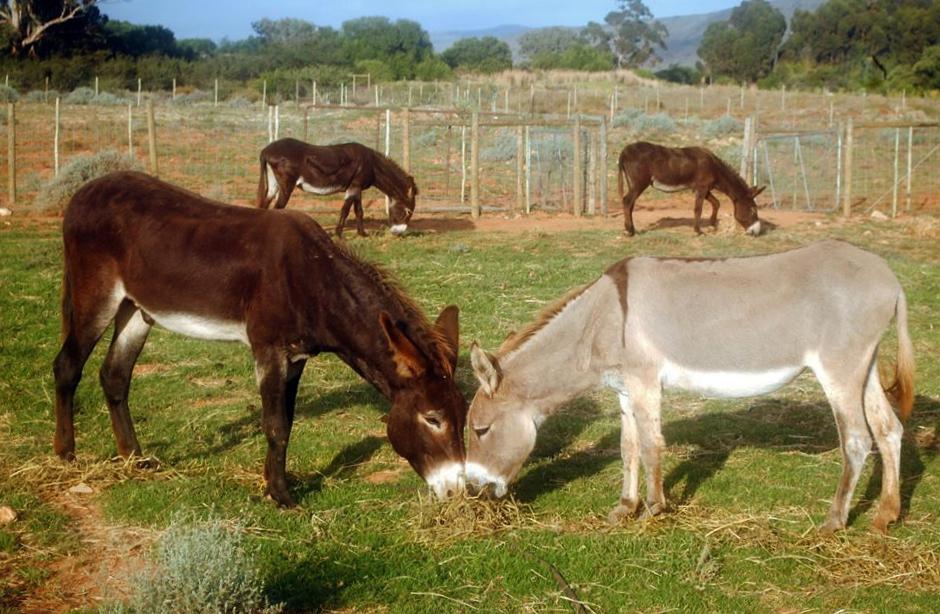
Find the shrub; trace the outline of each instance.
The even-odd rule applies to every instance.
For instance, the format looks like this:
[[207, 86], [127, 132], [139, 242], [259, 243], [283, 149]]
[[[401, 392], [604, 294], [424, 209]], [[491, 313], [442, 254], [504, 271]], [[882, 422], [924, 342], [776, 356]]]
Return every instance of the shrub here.
[[669, 115], [662, 113], [648, 115], [636, 109], [630, 109], [614, 117], [614, 127], [628, 126], [634, 133], [667, 135], [675, 132], [676, 128], [675, 122]]
[[4, 85], [0, 85], [0, 102], [16, 102], [20, 97], [18, 92], [15, 88], [8, 86]]
[[485, 161], [507, 161], [515, 158], [517, 147], [517, 140], [515, 136], [507, 131], [501, 130], [497, 135], [494, 143], [484, 148], [480, 152], [480, 158]]
[[235, 614], [275, 613], [281, 611], [282, 605], [269, 605], [262, 593], [263, 587], [261, 575], [254, 565], [244, 542], [244, 533], [241, 527], [229, 527], [218, 520], [195, 522], [177, 517], [156, 544], [154, 569], [137, 577], [129, 607], [130, 611], [143, 613], [156, 612], [198, 614], [230, 613]]
[[413, 140], [414, 145], [419, 148], [425, 148], [432, 147], [437, 145], [441, 136], [439, 130], [432, 128], [419, 133]]
[[68, 104], [85, 105], [91, 104], [95, 97], [95, 91], [91, 88], [82, 86], [75, 89], [66, 96], [64, 102]]
[[249, 108], [255, 106], [252, 102], [243, 96], [235, 96], [227, 101], [228, 106], [237, 109], [244, 109]]
[[49, 90], [48, 93], [42, 90], [30, 90], [23, 99], [28, 102], [44, 102], [49, 101], [54, 102], [55, 98], [59, 96], [59, 93], [55, 90]]
[[125, 170], [143, 170], [141, 164], [135, 159], [127, 155], [111, 150], [107, 150], [94, 154], [87, 154], [74, 157], [61, 169], [59, 175], [43, 185], [36, 198], [36, 203], [41, 210], [62, 212], [72, 195], [89, 180], [114, 171]]
[[127, 104], [127, 99], [108, 92], [100, 92], [98, 96], [93, 97], [92, 104], [104, 106], [115, 106]]
[[702, 128], [702, 133], [708, 138], [715, 138], [726, 135], [736, 133], [740, 134], [743, 129], [743, 124], [738, 120], [730, 116], [724, 116], [717, 119], [710, 120], [705, 122]]
[[184, 106], [206, 102], [212, 99], [208, 92], [201, 90], [194, 90], [191, 92], [180, 95], [179, 92], [177, 96], [172, 102], [176, 105]]
[[643, 114], [639, 109], [630, 108], [618, 113], [614, 118], [612, 124], [615, 127], [627, 127], [631, 126], [637, 117]]

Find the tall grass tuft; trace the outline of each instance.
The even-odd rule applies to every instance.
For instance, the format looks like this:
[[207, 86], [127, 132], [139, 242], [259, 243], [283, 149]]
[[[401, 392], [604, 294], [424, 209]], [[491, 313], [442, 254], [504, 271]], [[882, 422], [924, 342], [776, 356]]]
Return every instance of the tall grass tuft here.
[[220, 520], [195, 521], [182, 516], [175, 518], [155, 546], [155, 559], [153, 567], [136, 578], [132, 597], [127, 605], [112, 607], [111, 611], [143, 613], [160, 612], [170, 614], [273, 614], [282, 610], [282, 604], [270, 605], [264, 596], [262, 579], [244, 543], [244, 529], [239, 526], [232, 526]]
[[111, 172], [125, 170], [133, 170], [142, 171], [143, 167], [134, 157], [111, 150], [107, 150], [94, 154], [85, 154], [74, 157], [60, 170], [60, 174], [42, 186], [36, 198], [35, 207], [41, 211], [52, 212], [62, 212], [73, 194], [88, 181]]

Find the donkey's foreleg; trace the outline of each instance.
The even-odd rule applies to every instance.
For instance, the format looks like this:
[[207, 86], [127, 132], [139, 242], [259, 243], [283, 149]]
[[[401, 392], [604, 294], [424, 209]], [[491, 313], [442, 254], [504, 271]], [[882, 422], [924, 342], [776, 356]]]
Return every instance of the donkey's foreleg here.
[[132, 372], [137, 359], [147, 339], [151, 326], [145, 319], [142, 312], [131, 302], [126, 300], [122, 303], [115, 320], [115, 330], [108, 353], [99, 373], [99, 380], [109, 407], [110, 417], [119, 455], [125, 458], [141, 455], [141, 449], [136, 436], [128, 404], [128, 397]]
[[274, 209], [282, 209], [286, 206], [296, 186], [296, 183], [288, 181], [279, 177], [277, 181], [277, 198], [274, 204]]
[[662, 452], [665, 446], [661, 426], [661, 389], [657, 384], [637, 392], [634, 407], [640, 446], [640, 456], [644, 466], [647, 491], [646, 506], [643, 516], [657, 516], [667, 508], [664, 494], [662, 468]]
[[717, 216], [720, 204], [719, 200], [710, 192], [708, 192], [705, 197], [708, 200], [712, 207], [712, 212], [709, 220], [710, 224], [713, 228], [717, 228]]
[[612, 524], [619, 524], [622, 520], [631, 517], [635, 514], [639, 504], [638, 484], [639, 476], [639, 446], [637, 426], [630, 397], [624, 393], [619, 393], [619, 398], [621, 409], [621, 450], [623, 466], [623, 479], [622, 490], [619, 503], [608, 515], [608, 521]]
[[697, 234], [701, 235], [700, 224], [703, 205], [706, 195], [707, 194], [701, 191], [697, 191], [694, 207], [694, 229]]
[[264, 468], [264, 474], [266, 485], [266, 493], [281, 506], [291, 507], [297, 504], [289, 493], [286, 477], [286, 453], [292, 426], [292, 411], [297, 388], [295, 379], [299, 379], [299, 372], [293, 377], [284, 353], [273, 349], [255, 351], [255, 366], [262, 402], [262, 427], [268, 443], [268, 448]]
[[354, 205], [356, 198], [348, 193], [347, 194], [341, 209], [338, 223], [335, 230], [338, 237], [342, 237], [343, 232], [347, 218], [351, 209]]
[[358, 235], [365, 237], [369, 235], [364, 228], [364, 213], [361, 198], [361, 194], [359, 194], [355, 197], [354, 204], [354, 208], [356, 217], [357, 231]]
[[877, 516], [872, 523], [872, 529], [885, 533], [888, 525], [900, 516], [900, 462], [903, 427], [891, 408], [890, 404], [881, 386], [877, 366], [873, 361], [864, 393], [864, 407], [866, 419], [879, 450], [882, 463], [882, 487]]

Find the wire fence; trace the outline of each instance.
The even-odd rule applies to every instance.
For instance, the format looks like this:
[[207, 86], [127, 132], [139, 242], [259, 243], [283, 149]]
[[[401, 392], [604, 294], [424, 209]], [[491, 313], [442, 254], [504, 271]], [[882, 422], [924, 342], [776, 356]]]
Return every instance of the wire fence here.
[[[762, 198], [781, 209], [867, 212], [874, 208], [892, 212], [934, 210], [940, 200], [940, 176], [935, 171], [940, 160], [940, 124], [925, 122], [829, 122], [835, 115], [824, 113], [814, 130], [775, 124], [756, 114], [741, 119], [728, 113], [710, 119], [686, 111], [685, 98], [698, 90], [686, 87], [682, 98], [649, 89], [619, 94], [613, 89], [605, 104], [616, 103], [615, 113], [584, 114], [581, 109], [593, 106], [593, 91], [562, 87], [534, 91], [555, 114], [504, 112], [520, 97], [509, 89], [482, 85], [474, 102], [475, 87], [456, 84], [397, 84], [387, 90], [358, 86], [353, 92], [319, 90], [317, 106], [289, 103], [267, 107], [239, 98], [223, 104], [200, 96], [201, 102], [158, 100], [153, 104], [154, 134], [148, 126], [146, 98], [109, 105], [28, 102], [15, 105], [15, 133], [11, 135], [9, 113], [0, 115], [0, 141], [9, 145], [0, 155], [0, 198], [8, 206], [15, 187], [16, 203], [30, 205], [42, 185], [76, 155], [111, 150], [129, 153], [148, 166], [154, 162], [160, 177], [212, 198], [246, 205], [254, 200], [259, 174], [258, 151], [273, 138], [290, 136], [321, 145], [357, 140], [400, 161], [418, 179], [421, 209], [449, 211], [495, 210], [527, 212], [535, 210], [601, 213], [619, 206], [614, 189], [618, 154], [625, 144], [641, 138], [675, 146], [704, 145], [716, 152], [753, 183], [769, 186]], [[352, 105], [368, 93], [387, 104], [392, 99], [426, 104], [422, 108]], [[738, 106], [754, 95], [753, 105], [768, 104], [767, 93], [739, 89]], [[427, 101], [462, 100], [474, 104], [446, 108], [428, 107]], [[781, 104], [811, 104], [794, 94]], [[345, 105], [326, 104], [334, 93]], [[495, 111], [475, 110], [486, 100]], [[652, 192], [643, 198], [669, 198]], [[631, 106], [643, 98], [646, 107]]]

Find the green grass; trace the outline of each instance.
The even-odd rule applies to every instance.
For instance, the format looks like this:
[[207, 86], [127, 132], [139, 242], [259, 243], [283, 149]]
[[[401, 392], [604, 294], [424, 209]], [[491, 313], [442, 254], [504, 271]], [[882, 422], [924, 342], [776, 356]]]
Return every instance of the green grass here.
[[[644, 233], [629, 241], [621, 238], [614, 222], [607, 231], [524, 234], [461, 232], [350, 240], [363, 256], [389, 266], [428, 313], [454, 301], [461, 307], [460, 384], [470, 397], [475, 389], [465, 350], [472, 339], [492, 348], [566, 288], [592, 280], [614, 261], [631, 254], [726, 255], [782, 250], [824, 236], [843, 237], [885, 256], [907, 290], [918, 369], [917, 402], [904, 441], [904, 521], [883, 538], [867, 531], [880, 484], [871, 460], [858, 487], [850, 528], [836, 537], [820, 538], [813, 529], [823, 520], [841, 470], [836, 431], [828, 406], [815, 380], [808, 375], [773, 396], [736, 401], [713, 401], [672, 393], [665, 396], [666, 488], [673, 512], [655, 520], [612, 529], [603, 520], [620, 493], [619, 426], [613, 394], [600, 393], [574, 401], [546, 422], [513, 493], [526, 513], [511, 529], [459, 536], [418, 526], [415, 519], [426, 512], [422, 482], [389, 448], [380, 419], [388, 404], [336, 358], [321, 357], [307, 364], [287, 461], [298, 509], [283, 511], [261, 497], [261, 466], [265, 447], [251, 361], [242, 345], [196, 341], [155, 329], [140, 359], [130, 402], [144, 453], [160, 459], [158, 470], [138, 470], [107, 463], [115, 452], [106, 406], [96, 380], [107, 339], [89, 360], [77, 399], [78, 468], [64, 469], [51, 459], [52, 403], [51, 361], [57, 351], [61, 246], [56, 226], [19, 224], [0, 230], [0, 503], [15, 507], [22, 518], [0, 532], [0, 609], [13, 609], [49, 576], [50, 563], [85, 547], [51, 495], [81, 476], [96, 488], [95, 498], [109, 523], [163, 529], [177, 512], [233, 520], [248, 528], [271, 602], [285, 602], [289, 611], [332, 610], [415, 612], [567, 611], [571, 609], [547, 564], [555, 566], [582, 599], [599, 612], [935, 611], [940, 600], [940, 529], [935, 522], [940, 512], [940, 368], [934, 360], [940, 345], [940, 252], [934, 238], [918, 238], [910, 226], [858, 223], [773, 232], [757, 241], [737, 233], [694, 238], [688, 228]], [[894, 357], [894, 337], [888, 336], [881, 354]], [[394, 479], [374, 484], [369, 478], [387, 471]]]

